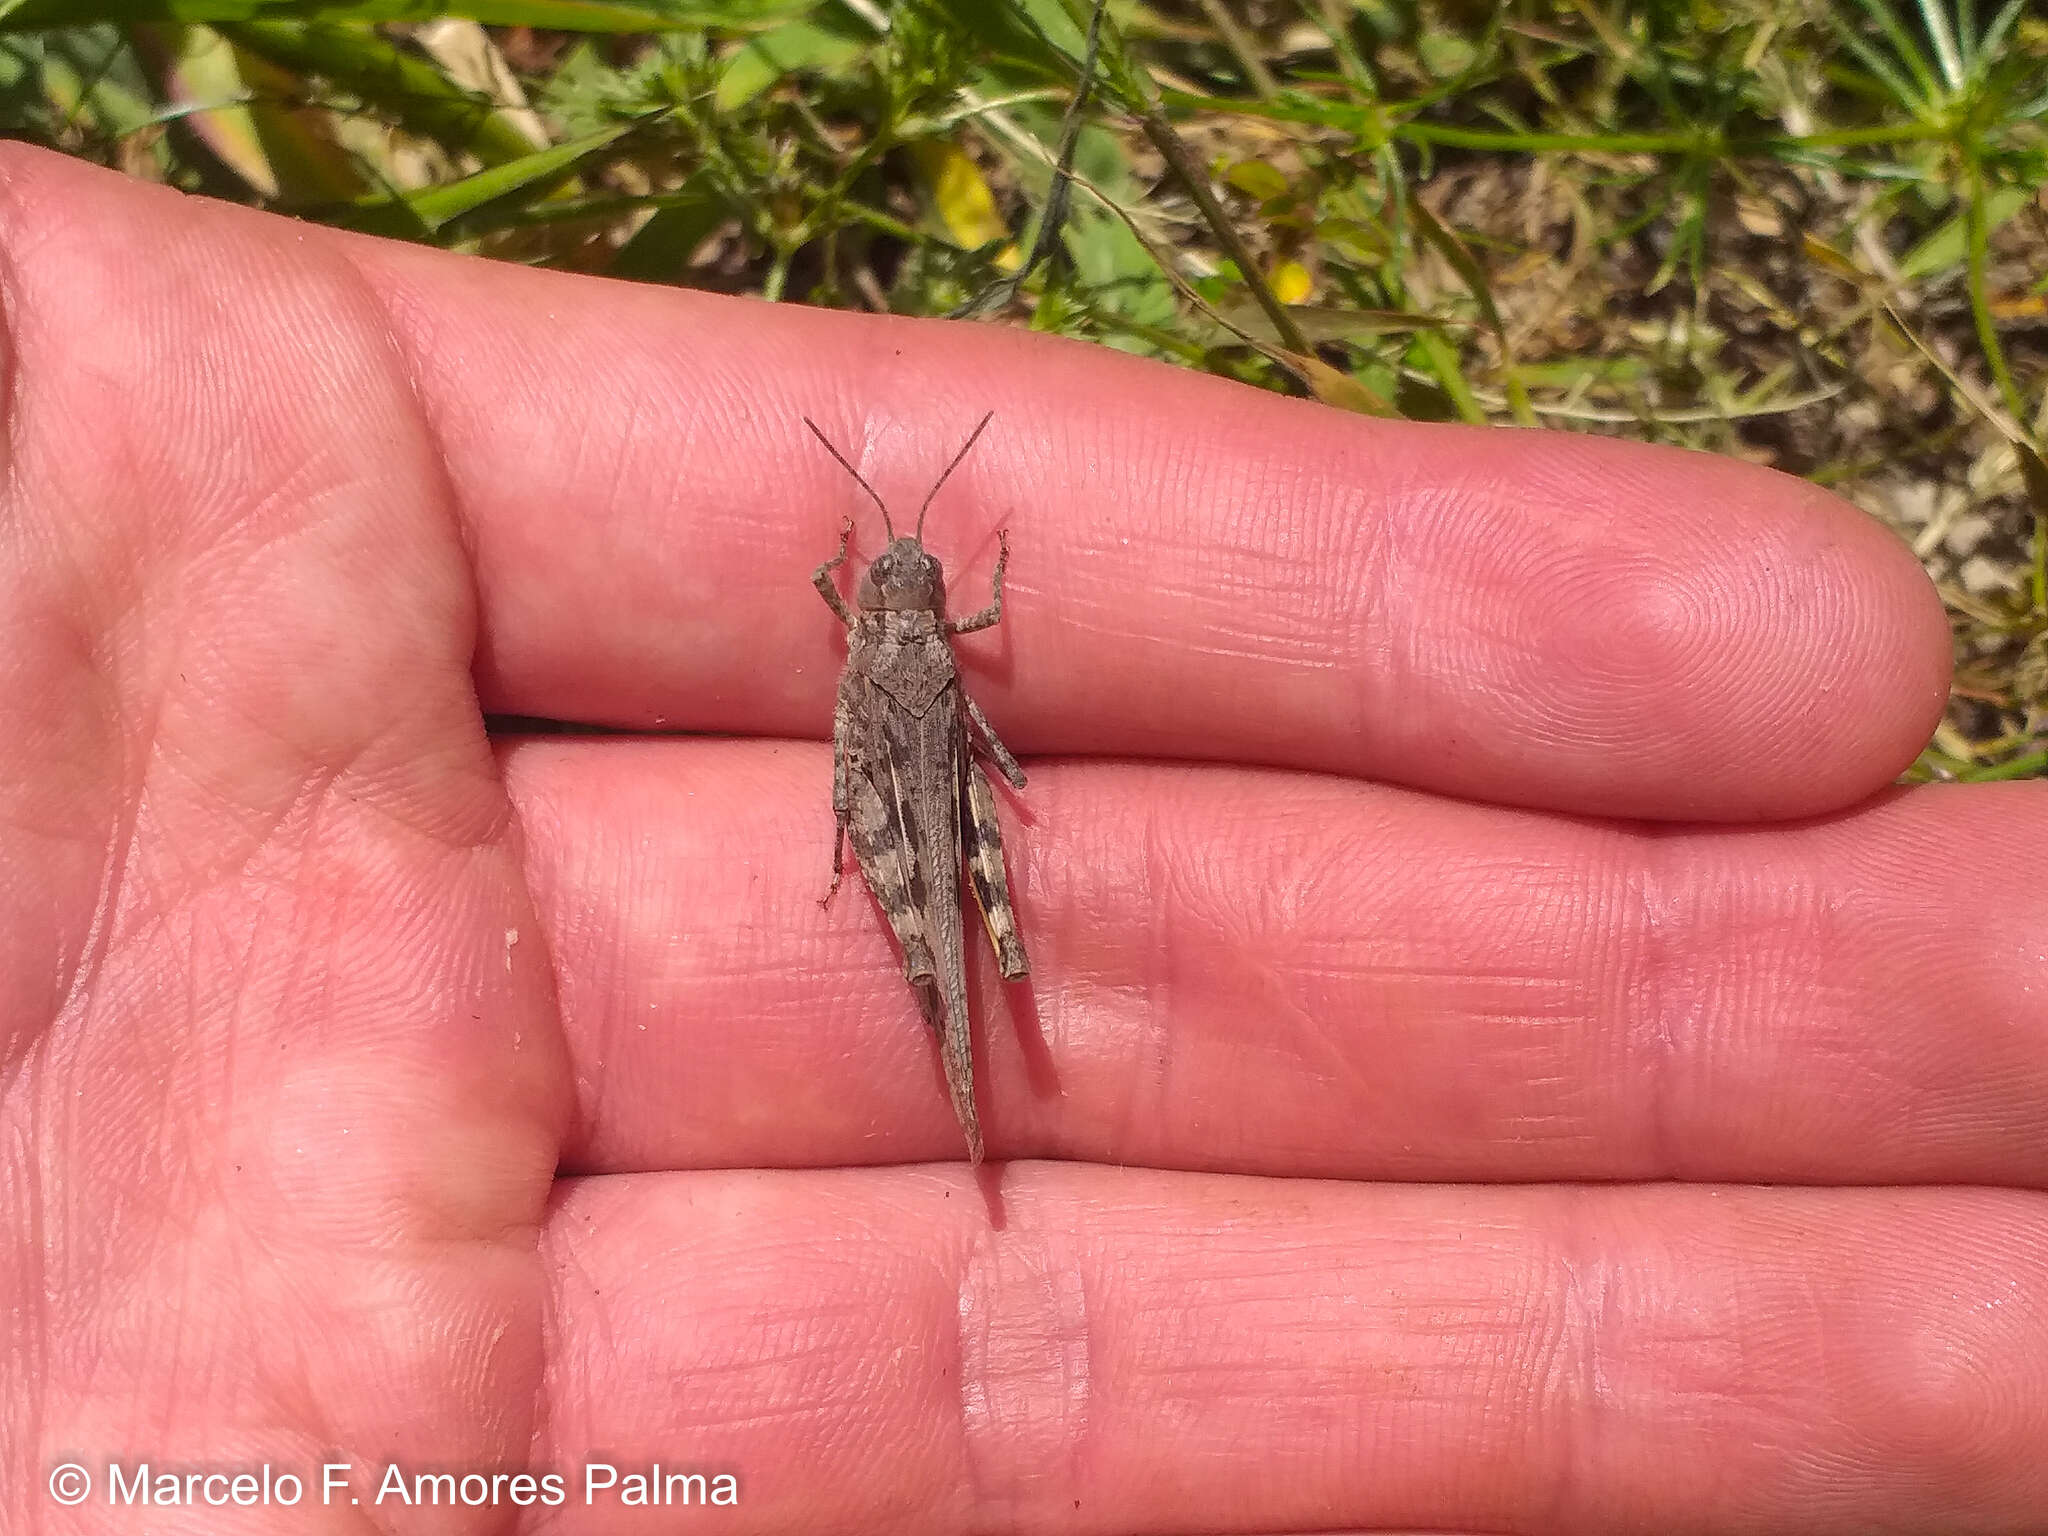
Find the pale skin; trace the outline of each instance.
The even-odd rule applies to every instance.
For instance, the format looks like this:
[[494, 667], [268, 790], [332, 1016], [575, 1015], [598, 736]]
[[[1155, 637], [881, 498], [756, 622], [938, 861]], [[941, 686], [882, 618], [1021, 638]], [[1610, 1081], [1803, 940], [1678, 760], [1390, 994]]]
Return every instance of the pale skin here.
[[[2031, 870], [2048, 832], [2040, 785], [1886, 791], [1938, 718], [1948, 662], [1941, 611], [1908, 552], [1842, 502], [1754, 467], [1579, 438], [1382, 424], [1003, 329], [811, 313], [498, 267], [262, 218], [0, 145], [6, 478], [0, 484], [0, 1209], [5, 1212], [0, 1528], [142, 1529], [142, 1513], [50, 1502], [55, 1463], [569, 1469], [660, 1460], [739, 1476], [719, 1531], [2013, 1531], [2040, 1528], [2048, 1503], [2048, 895]], [[963, 679], [1031, 773], [1001, 808], [1031, 983], [1004, 989], [978, 957], [986, 1169], [970, 1179], [937, 1066], [871, 902], [817, 903], [831, 860], [829, 721], [842, 641], [807, 579], [859, 495], [800, 424], [813, 414], [886, 497], [909, 498], [985, 409], [997, 420], [933, 508], [924, 537], [972, 604], [1007, 527], [1014, 554], [1002, 624], [959, 645]], [[599, 1504], [558, 1511], [252, 1507], [151, 1519], [174, 1532], [673, 1530], [694, 1514]], [[485, 711], [677, 732], [639, 739], [489, 739]]]

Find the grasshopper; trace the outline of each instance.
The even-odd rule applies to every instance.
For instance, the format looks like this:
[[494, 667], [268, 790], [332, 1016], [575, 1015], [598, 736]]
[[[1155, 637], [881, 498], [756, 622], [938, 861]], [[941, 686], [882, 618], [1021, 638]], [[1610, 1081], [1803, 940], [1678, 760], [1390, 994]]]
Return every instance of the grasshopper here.
[[984, 1154], [975, 1101], [959, 883], [963, 859], [1003, 978], [1022, 979], [1029, 968], [1012, 907], [993, 790], [970, 745], [970, 735], [1013, 787], [1023, 789], [1026, 775], [961, 686], [949, 637], [992, 627], [1002, 614], [1008, 536], [1001, 532], [989, 606], [964, 618], [947, 619], [942, 567], [920, 542], [926, 514], [937, 493], [989, 424], [988, 413], [944, 470], [921, 505], [914, 534], [898, 536], [883, 499], [807, 416], [804, 423], [880, 509], [890, 542], [862, 574], [852, 609], [838, 591], [832, 573], [845, 562], [854, 521], [846, 519], [836, 554], [813, 572], [813, 585], [848, 631], [848, 652], [834, 712], [833, 808], [836, 822], [829, 903], [841, 883], [845, 844], [851, 840], [863, 877], [889, 920], [923, 1016], [938, 1037], [948, 1090], [974, 1165]]

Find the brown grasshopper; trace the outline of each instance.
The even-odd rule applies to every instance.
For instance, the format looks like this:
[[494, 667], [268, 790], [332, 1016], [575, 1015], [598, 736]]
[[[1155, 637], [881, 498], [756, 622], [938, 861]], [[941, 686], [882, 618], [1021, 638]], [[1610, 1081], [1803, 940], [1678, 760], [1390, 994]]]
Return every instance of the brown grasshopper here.
[[850, 633], [835, 710], [833, 805], [836, 820], [830, 900], [842, 881], [844, 844], [851, 839], [862, 874], [893, 929], [924, 1018], [938, 1036], [950, 1095], [974, 1164], [984, 1155], [974, 1092], [959, 883], [963, 858], [1003, 978], [1013, 981], [1029, 973], [1007, 882], [993, 790], [970, 745], [970, 730], [1010, 784], [1022, 790], [1026, 776], [960, 683], [949, 637], [991, 627], [1001, 618], [1008, 537], [1001, 533], [990, 606], [959, 620], [946, 619], [943, 568], [921, 543], [925, 514], [940, 489], [993, 417], [984, 418], [926, 495], [913, 535], [897, 536], [883, 500], [808, 417], [804, 423], [880, 509], [890, 541], [864, 572], [850, 610], [831, 575], [846, 559], [853, 521], [846, 519], [836, 555], [815, 570], [812, 583]]

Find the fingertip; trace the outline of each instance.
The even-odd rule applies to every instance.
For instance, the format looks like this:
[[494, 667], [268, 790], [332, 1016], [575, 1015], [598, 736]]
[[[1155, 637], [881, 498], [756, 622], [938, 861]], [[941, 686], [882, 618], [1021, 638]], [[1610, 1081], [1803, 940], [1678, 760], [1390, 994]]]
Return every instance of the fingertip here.
[[1946, 699], [1949, 642], [1940, 603], [1918, 561], [1889, 529], [1845, 500], [1788, 474], [1704, 453], [1554, 434], [1439, 428], [1426, 452], [1407, 454], [1413, 482], [1396, 494], [1399, 531], [1385, 542], [1395, 558], [1436, 567], [1436, 581], [1394, 580], [1392, 620], [1413, 637], [1406, 667], [1408, 690], [1426, 695], [1471, 679], [1461, 722], [1469, 732], [1440, 771], [1460, 793], [1533, 806], [1662, 819], [1791, 819], [1841, 809], [1890, 784], [1926, 742]]

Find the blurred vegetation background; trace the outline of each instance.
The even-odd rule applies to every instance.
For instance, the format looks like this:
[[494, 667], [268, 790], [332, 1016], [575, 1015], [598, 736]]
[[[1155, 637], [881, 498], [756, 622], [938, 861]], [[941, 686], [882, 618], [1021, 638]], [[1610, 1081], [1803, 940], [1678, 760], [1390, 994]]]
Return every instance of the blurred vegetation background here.
[[1079, 0], [0, 0], [0, 132], [211, 196], [499, 259], [790, 301], [1030, 325], [1371, 413], [1553, 427], [1676, 443], [1771, 464], [1846, 494], [1907, 538], [1940, 585], [1954, 620], [1959, 667], [1952, 708], [1914, 778], [2008, 778], [2048, 774], [2048, 407], [2048, 14], [2029, 5], [1839, 0], [1403, 4], [1358, 0], [1115, 0], [1095, 25]]

